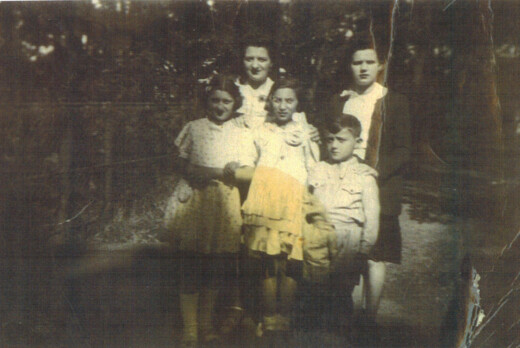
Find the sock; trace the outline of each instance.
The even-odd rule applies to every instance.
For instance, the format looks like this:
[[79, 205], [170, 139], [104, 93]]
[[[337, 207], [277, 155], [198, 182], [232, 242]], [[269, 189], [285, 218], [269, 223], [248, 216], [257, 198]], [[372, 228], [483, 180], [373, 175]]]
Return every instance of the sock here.
[[187, 294], [180, 293], [180, 307], [184, 325], [183, 338], [188, 339], [192, 338], [197, 340], [198, 338], [197, 315], [198, 309], [199, 293]]
[[213, 322], [213, 317], [216, 298], [218, 294], [218, 290], [210, 289], [202, 289], [200, 296], [199, 320], [201, 332], [208, 333], [214, 333]]

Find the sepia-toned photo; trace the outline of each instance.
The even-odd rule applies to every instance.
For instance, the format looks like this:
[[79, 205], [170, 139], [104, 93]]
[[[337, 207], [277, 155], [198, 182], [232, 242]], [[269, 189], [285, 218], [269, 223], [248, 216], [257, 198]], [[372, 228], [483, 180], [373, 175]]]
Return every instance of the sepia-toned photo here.
[[504, 0], [181, 0], [81, 0], [75, 1], [0, 1], [0, 347], [450, 347], [520, 347], [520, 2]]

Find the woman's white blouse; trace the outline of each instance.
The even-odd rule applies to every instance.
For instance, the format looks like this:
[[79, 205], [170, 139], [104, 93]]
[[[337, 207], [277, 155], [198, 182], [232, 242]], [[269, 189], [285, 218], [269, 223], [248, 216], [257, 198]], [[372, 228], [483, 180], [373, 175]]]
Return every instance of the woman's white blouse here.
[[248, 84], [241, 84], [237, 81], [237, 85], [243, 98], [242, 105], [236, 112], [243, 114], [245, 119], [246, 125], [250, 128], [256, 128], [263, 123], [267, 115], [267, 112], [265, 108], [266, 102], [270, 91], [274, 83], [269, 77], [262, 85], [255, 89]]

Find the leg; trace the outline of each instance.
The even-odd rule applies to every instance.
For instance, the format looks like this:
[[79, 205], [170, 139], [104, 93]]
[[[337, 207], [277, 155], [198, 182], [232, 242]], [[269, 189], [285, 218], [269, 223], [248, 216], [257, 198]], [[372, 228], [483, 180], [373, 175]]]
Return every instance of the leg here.
[[199, 293], [198, 292], [194, 293], [180, 293], [180, 307], [183, 320], [183, 336], [182, 340], [184, 346], [191, 346], [196, 347], [198, 340], [198, 334], [197, 317], [198, 309]]
[[282, 326], [284, 330], [289, 330], [291, 327], [291, 319], [294, 318], [296, 299], [296, 294], [298, 290], [298, 283], [297, 279], [302, 279], [303, 273], [302, 262], [284, 259], [279, 260], [280, 265], [279, 269], [280, 273], [279, 277], [280, 281], [280, 308], [279, 312], [282, 319]]
[[349, 278], [351, 273], [344, 273], [338, 272], [332, 275], [330, 298], [329, 303], [331, 316], [330, 317], [330, 327], [337, 333], [343, 336], [348, 336], [350, 332], [351, 321], [353, 309], [352, 293], [353, 287], [353, 281]]
[[215, 303], [220, 290], [222, 290], [229, 281], [232, 270], [227, 256], [219, 255], [213, 255], [205, 257], [202, 264], [202, 271], [204, 275], [201, 281], [200, 303], [199, 314], [199, 324], [203, 342], [207, 343], [218, 340], [219, 336], [215, 332], [214, 325]]
[[282, 315], [284, 323], [283, 322], [284, 329], [289, 329], [286, 324], [290, 324], [290, 319], [294, 311], [294, 305], [295, 295], [297, 288], [297, 282], [293, 279], [286, 276], [282, 276], [280, 283], [280, 308], [279, 313]]
[[264, 267], [263, 272], [266, 278], [262, 281], [263, 319], [264, 329], [272, 332], [273, 331], [278, 330], [278, 316], [279, 310], [278, 301], [280, 282], [280, 278], [279, 274], [280, 268], [279, 261], [273, 257], [264, 257]]
[[365, 280], [365, 288], [366, 310], [367, 319], [371, 321], [375, 321], [376, 316], [379, 305], [384, 283], [386, 270], [386, 266], [384, 262], [379, 262], [371, 260], [368, 260], [368, 274]]
[[239, 277], [240, 277], [239, 266], [240, 260], [238, 255], [233, 255], [228, 259], [229, 263], [229, 267], [231, 268], [228, 285], [222, 292], [231, 299], [227, 304], [225, 318], [221, 324], [220, 329], [220, 334], [226, 335], [230, 333], [239, 325], [244, 314], [244, 310], [242, 306]]
[[182, 341], [184, 346], [191, 347], [196, 347], [198, 340], [198, 312], [199, 304], [200, 274], [200, 264], [201, 260], [197, 257], [192, 255], [182, 255], [180, 259], [182, 280], [181, 281], [180, 304], [181, 313], [183, 321], [183, 336]]
[[402, 243], [400, 229], [399, 220], [397, 215], [380, 215], [380, 229], [378, 238], [369, 256], [367, 273], [364, 277], [365, 283], [364, 291], [365, 295], [366, 311], [368, 321], [374, 323], [379, 306], [385, 278], [386, 270], [386, 266], [385, 262], [389, 262], [401, 264], [401, 255]]
[[365, 282], [364, 277], [365, 279], [366, 275], [362, 275], [360, 278], [360, 283], [354, 287], [352, 294], [353, 301], [354, 305], [354, 310], [356, 313], [360, 313], [365, 307], [365, 298], [364, 294]]
[[272, 316], [277, 313], [277, 301], [278, 283], [278, 279], [275, 277], [269, 277], [271, 278], [264, 279], [262, 283], [262, 287], [263, 307], [264, 316]]
[[204, 288], [200, 293], [200, 304], [199, 313], [200, 331], [204, 342], [216, 341], [219, 337], [215, 333], [213, 323], [215, 302], [218, 294], [218, 290], [213, 288]]

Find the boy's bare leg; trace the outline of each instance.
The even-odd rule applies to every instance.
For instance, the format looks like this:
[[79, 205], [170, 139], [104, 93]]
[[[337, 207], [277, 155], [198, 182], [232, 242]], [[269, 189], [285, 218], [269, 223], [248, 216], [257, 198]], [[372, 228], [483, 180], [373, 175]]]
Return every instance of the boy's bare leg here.
[[364, 295], [365, 287], [365, 279], [366, 275], [364, 273], [360, 278], [359, 284], [354, 287], [352, 294], [352, 296], [354, 308], [353, 308], [355, 313], [360, 313], [365, 307], [365, 293]]
[[386, 270], [386, 266], [385, 262], [379, 262], [368, 260], [368, 276], [365, 280], [365, 296], [366, 310], [367, 320], [375, 321], [376, 316], [379, 306], [385, 278]]

